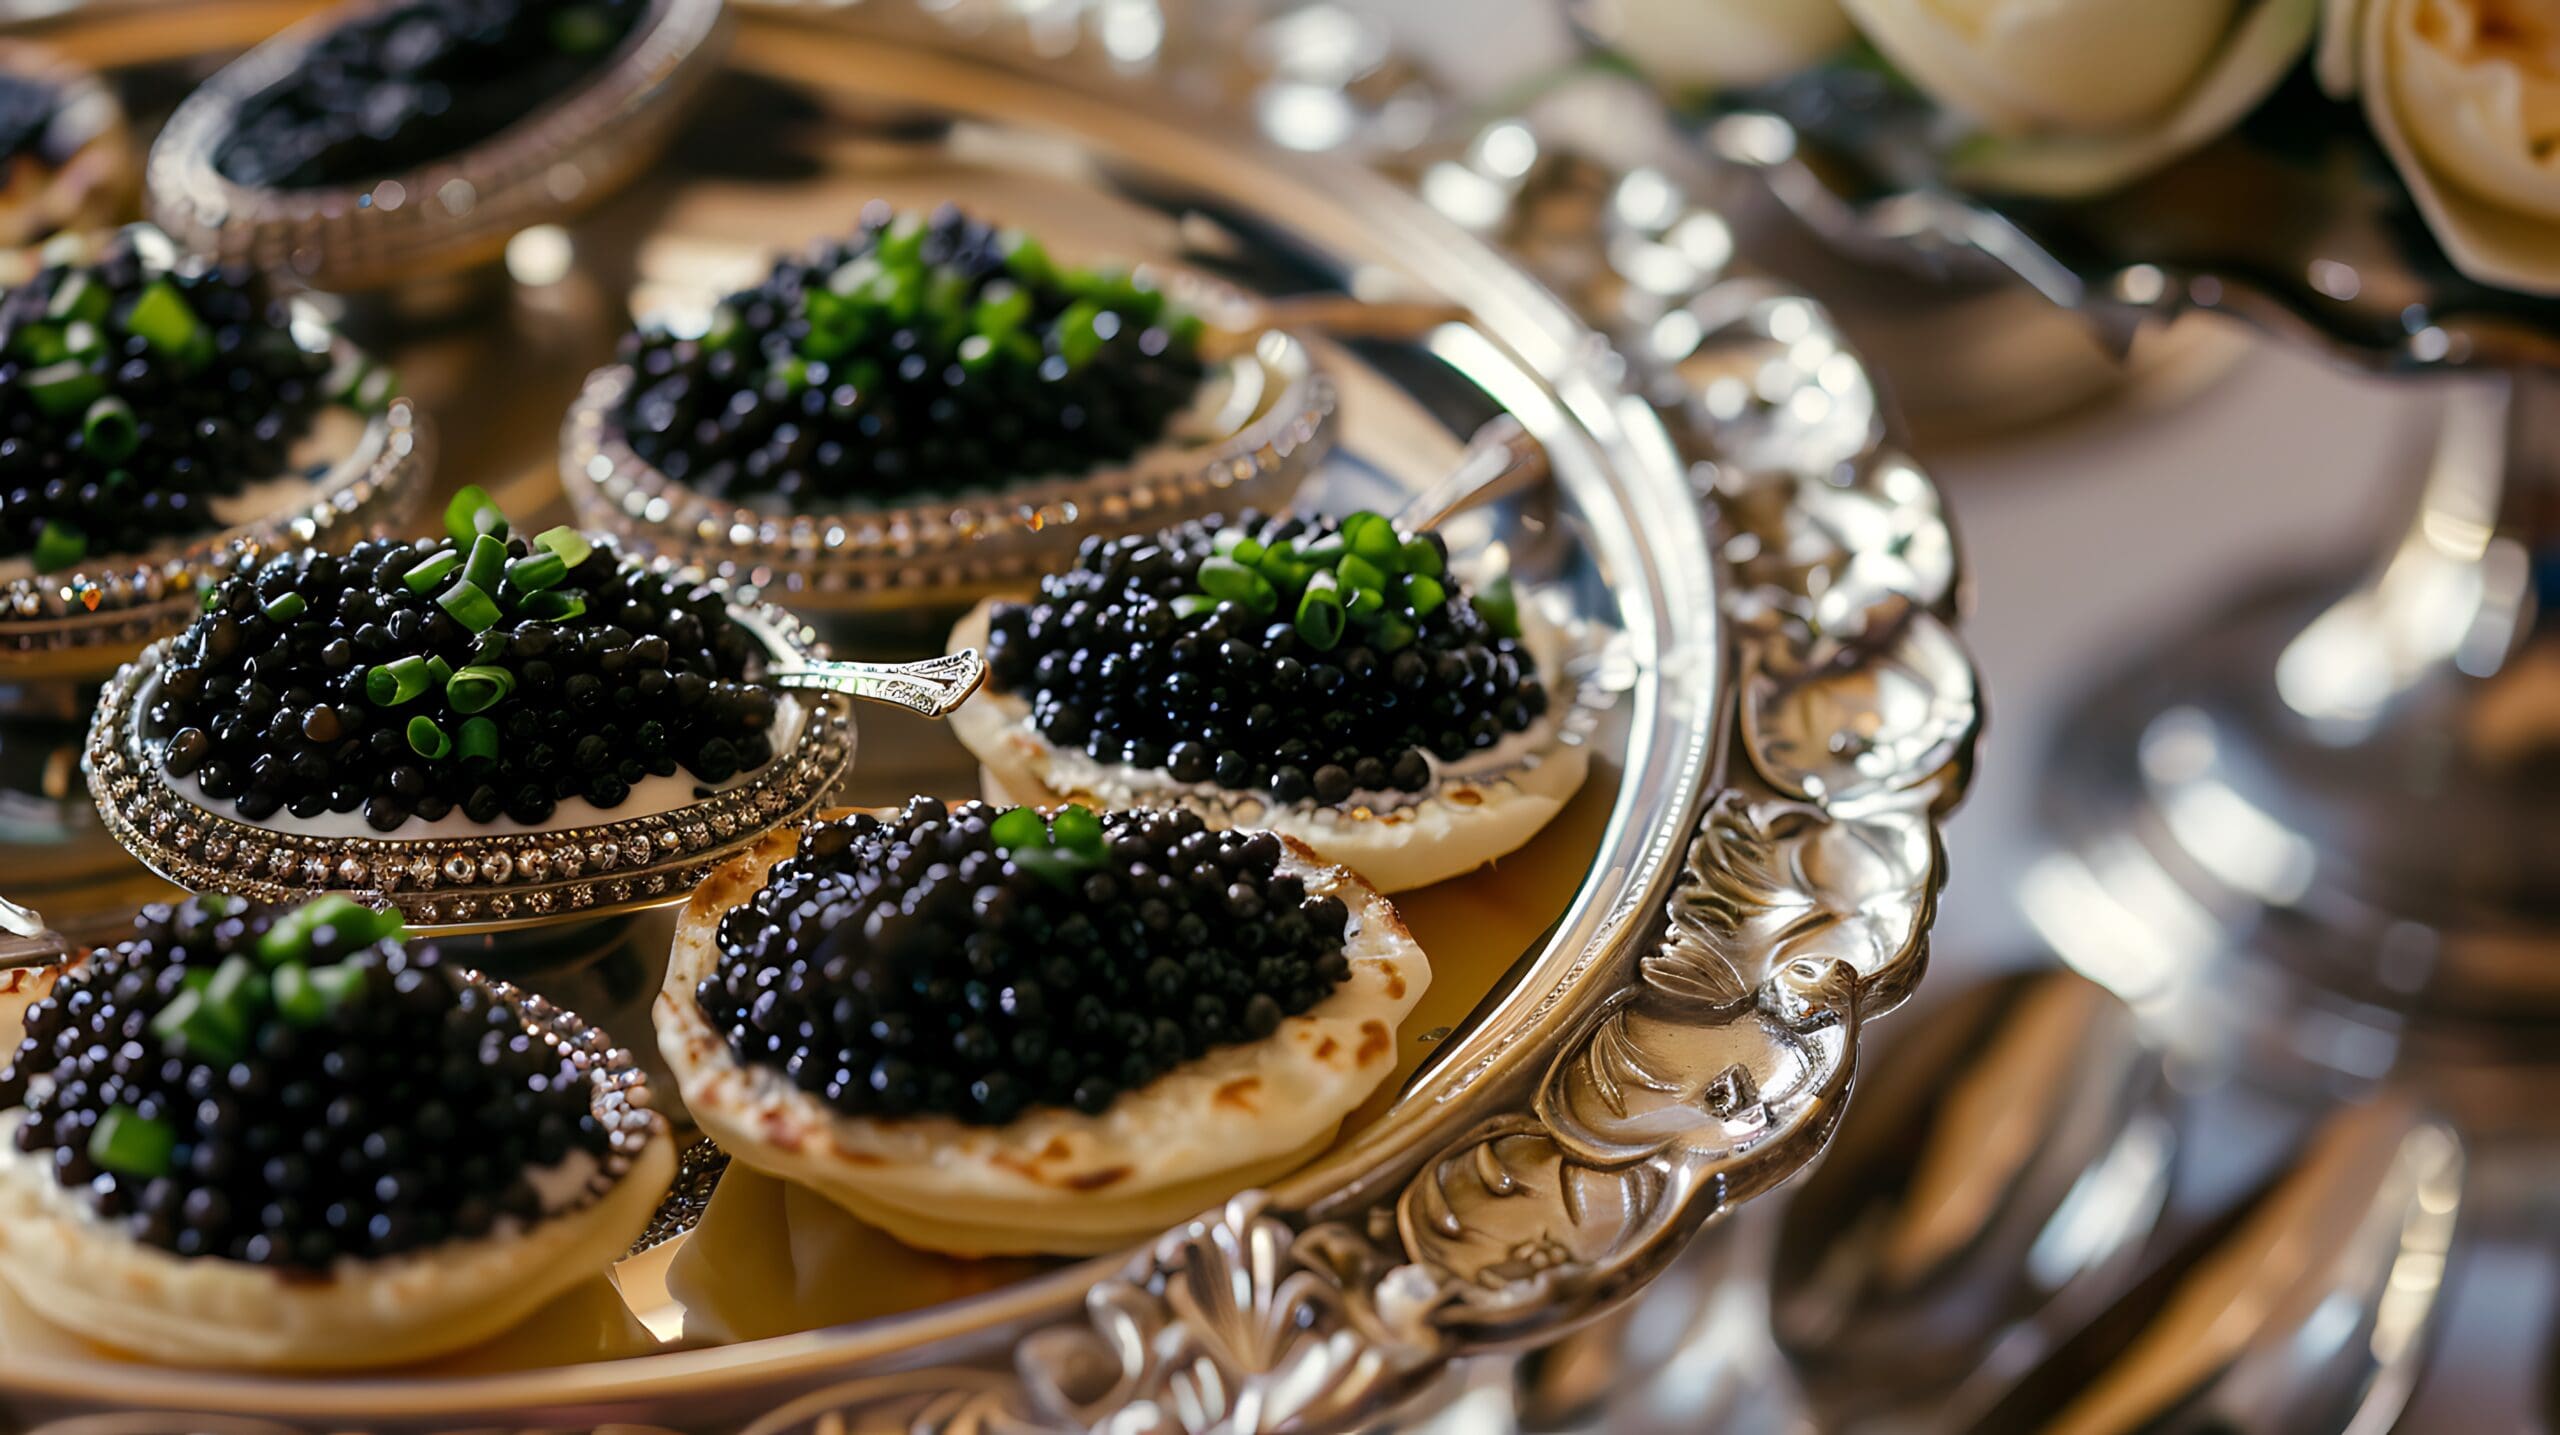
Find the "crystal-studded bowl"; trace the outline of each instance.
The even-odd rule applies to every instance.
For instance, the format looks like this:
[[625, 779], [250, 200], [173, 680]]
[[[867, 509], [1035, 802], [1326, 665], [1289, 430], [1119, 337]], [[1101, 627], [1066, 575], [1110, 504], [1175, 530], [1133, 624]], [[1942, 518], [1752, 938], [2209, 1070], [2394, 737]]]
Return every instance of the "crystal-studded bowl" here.
[[327, 10], [261, 45], [214, 75], [174, 111], [151, 149], [144, 177], [151, 216], [184, 245], [217, 258], [282, 272], [323, 291], [372, 290], [451, 274], [495, 261], [515, 233], [595, 204], [645, 169], [672, 138], [688, 102], [717, 67], [727, 34], [725, 0], [653, 0], [616, 57], [598, 72], [495, 136], [424, 166], [357, 184], [288, 189], [242, 185], [222, 175], [213, 161], [246, 102], [292, 72], [327, 31], [380, 0], [360, 0], [359, 6]]
[[1161, 276], [1168, 293], [1210, 321], [1210, 345], [1219, 352], [1204, 383], [1209, 413], [1198, 436], [1161, 439], [1127, 462], [1085, 473], [958, 490], [944, 497], [810, 514], [769, 511], [710, 496], [668, 476], [633, 452], [614, 416], [634, 381], [628, 365], [611, 365], [592, 374], [563, 426], [561, 480], [582, 523], [614, 534], [637, 551], [665, 553], [819, 613], [859, 613], [902, 608], [953, 609], [1026, 583], [1069, 559], [1086, 537], [1151, 529], [1211, 513], [1284, 507], [1327, 450], [1336, 392], [1301, 337], [1255, 324], [1256, 310], [1232, 291], [1177, 272]]
[[850, 769], [856, 744], [850, 697], [842, 692], [793, 685], [793, 675], [830, 669], [809, 631], [776, 608], [739, 601], [731, 612], [764, 648], [764, 677], [789, 690], [780, 706], [774, 759], [701, 797], [636, 798], [624, 808], [527, 828], [511, 823], [475, 825], [451, 816], [423, 836], [373, 834], [352, 814], [289, 820], [290, 828], [250, 822], [200, 801], [165, 773], [147, 713], [170, 638], [154, 644], [105, 685], [83, 759], [107, 832], [156, 873], [183, 887], [232, 891], [274, 901], [334, 891], [397, 905], [415, 928], [442, 934], [503, 931], [573, 918], [625, 914], [679, 900], [712, 868], [776, 827], [811, 813]]

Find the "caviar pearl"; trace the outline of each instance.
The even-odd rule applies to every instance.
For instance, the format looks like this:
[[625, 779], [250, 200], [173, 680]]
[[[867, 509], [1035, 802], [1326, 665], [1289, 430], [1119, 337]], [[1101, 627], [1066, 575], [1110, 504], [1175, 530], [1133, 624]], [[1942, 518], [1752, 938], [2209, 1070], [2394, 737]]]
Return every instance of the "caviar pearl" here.
[[1284, 847], [1268, 833], [1212, 832], [1187, 812], [1119, 812], [1098, 819], [1078, 808], [1046, 823], [1037, 811], [918, 799], [886, 822], [864, 813], [809, 829], [795, 855], [773, 866], [763, 887], [719, 922], [719, 965], [694, 993], [704, 1015], [741, 1062], [779, 1068], [802, 1089], [847, 1116], [947, 1115], [976, 1124], [1002, 1124], [1032, 1107], [1072, 1107], [1091, 1113], [1213, 1047], [1255, 1039], [1323, 1000], [1348, 974], [1346, 904], [1279, 869]]
[[322, 1269], [343, 1258], [377, 1259], [532, 1222], [546, 1214], [530, 1173], [584, 1155], [602, 1163], [610, 1143], [591, 1113], [589, 1081], [562, 1054], [527, 1033], [523, 1011], [468, 982], [430, 948], [404, 946], [395, 919], [335, 898], [298, 910], [212, 895], [144, 909], [127, 939], [67, 974], [26, 1013], [25, 1037], [0, 1075], [0, 1106], [24, 1105], [15, 1140], [22, 1151], [48, 1157], [57, 1178], [97, 1214], [149, 1246], [270, 1266]]

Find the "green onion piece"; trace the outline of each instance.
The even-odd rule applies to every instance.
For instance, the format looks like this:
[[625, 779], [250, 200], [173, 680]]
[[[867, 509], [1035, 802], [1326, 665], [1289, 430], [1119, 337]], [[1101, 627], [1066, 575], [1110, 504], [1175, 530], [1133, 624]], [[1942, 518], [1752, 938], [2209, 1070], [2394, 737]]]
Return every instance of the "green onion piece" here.
[[348, 963], [343, 962], [311, 970], [311, 980], [333, 1007], [343, 1004], [363, 988], [365, 979], [363, 970]]
[[1415, 617], [1426, 617], [1440, 608], [1446, 601], [1445, 587], [1436, 579], [1415, 573], [1406, 579], [1404, 589], [1406, 604]]
[[445, 515], [447, 531], [457, 544], [467, 545], [484, 532], [503, 539], [508, 534], [508, 526], [502, 512], [484, 490], [476, 485], [469, 485], [457, 492], [448, 504]]
[[1220, 529], [1213, 536], [1211, 547], [1214, 554], [1221, 556], [1232, 557], [1239, 546], [1250, 540], [1250, 536], [1243, 527], [1231, 525]]
[[612, 43], [615, 37], [611, 21], [602, 11], [590, 5], [574, 5], [555, 11], [549, 22], [549, 37], [555, 49], [563, 54], [581, 56], [598, 52]]
[[1372, 562], [1356, 554], [1342, 557], [1334, 570], [1343, 586], [1355, 592], [1371, 591], [1384, 592], [1388, 575]]
[[407, 743], [413, 751], [431, 761], [444, 758], [451, 751], [451, 739], [433, 718], [422, 714], [411, 718], [406, 729]]
[[583, 594], [575, 590], [555, 588], [526, 596], [519, 608], [528, 616], [547, 622], [567, 622], [585, 613], [586, 606]]
[[112, 296], [105, 286], [84, 272], [73, 271], [67, 273], [47, 303], [46, 313], [49, 318], [60, 321], [80, 321], [94, 324], [104, 319], [112, 302]]
[[1057, 351], [1071, 368], [1081, 368], [1098, 354], [1104, 341], [1095, 324], [1104, 310], [1089, 300], [1079, 300], [1066, 308], [1058, 317], [1052, 332]]
[[1080, 854], [1072, 854], [1044, 847], [1033, 847], [1008, 852], [1008, 856], [1019, 869], [1030, 873], [1052, 886], [1063, 889], [1070, 888], [1091, 864], [1092, 859]]
[[327, 894], [281, 915], [259, 938], [254, 951], [270, 968], [285, 961], [303, 959], [309, 954], [313, 933], [323, 925], [332, 928], [342, 941], [370, 942], [378, 932], [384, 917], [372, 908], [341, 894]]
[[1218, 599], [1202, 594], [1184, 594], [1171, 599], [1170, 607], [1178, 619], [1187, 619], [1214, 611], [1218, 603]]
[[447, 549], [435, 553], [410, 569], [402, 578], [403, 585], [415, 593], [425, 593], [439, 586], [463, 564], [462, 554], [455, 550]]
[[200, 590], [200, 607], [203, 612], [210, 613], [217, 611], [222, 605], [221, 591], [218, 585], [208, 582]]
[[462, 726], [456, 744], [457, 757], [466, 761], [478, 759], [495, 760], [498, 753], [498, 729], [494, 720], [481, 716], [470, 717]]
[[307, 600], [299, 593], [287, 591], [265, 605], [263, 610], [266, 616], [278, 622], [288, 622], [301, 616], [308, 609]]
[[278, 1013], [288, 1022], [297, 1026], [310, 1027], [325, 1021], [335, 1005], [314, 980], [308, 967], [298, 961], [287, 961], [276, 968], [273, 977], [272, 988]]
[[471, 632], [485, 632], [497, 623], [501, 615], [497, 604], [482, 588], [466, 579], [456, 583], [437, 596], [438, 605]]
[[1388, 612], [1379, 616], [1371, 636], [1371, 644], [1382, 652], [1391, 653], [1401, 650], [1416, 640], [1416, 631], [1411, 622], [1399, 614]]
[[999, 280], [988, 284], [982, 289], [972, 314], [972, 325], [978, 334], [994, 339], [1017, 331], [1030, 315], [1034, 299], [1027, 289], [1006, 281]]
[[63, 325], [36, 323], [23, 326], [11, 337], [10, 348], [21, 357], [36, 366], [49, 365], [69, 357], [70, 352]]
[[125, 331], [143, 338], [150, 347], [167, 356], [192, 359], [202, 351], [204, 335], [202, 323], [174, 284], [164, 278], [147, 286], [125, 316]]
[[1511, 579], [1505, 574], [1478, 588], [1472, 599], [1473, 605], [1500, 636], [1518, 639], [1522, 632], [1518, 606]]
[[1402, 547], [1402, 567], [1407, 573], [1438, 579], [1445, 574], [1445, 556], [1439, 545], [1427, 537], [1417, 537], [1405, 541]]
[[1338, 590], [1329, 574], [1319, 573], [1312, 578], [1296, 609], [1295, 626], [1300, 636], [1319, 651], [1329, 651], [1341, 641], [1347, 624], [1347, 617]]
[[108, 463], [119, 462], [134, 453], [139, 444], [138, 425], [132, 409], [123, 399], [111, 395], [99, 398], [90, 404], [83, 419], [83, 443], [85, 451]]
[[370, 669], [366, 679], [366, 695], [375, 705], [389, 707], [407, 703], [427, 691], [432, 681], [427, 659], [410, 655]]
[[1385, 595], [1379, 588], [1361, 588], [1351, 592], [1344, 605], [1352, 620], [1365, 626], [1374, 621], [1385, 610]]
[[1302, 560], [1319, 567], [1329, 569], [1335, 566], [1350, 550], [1338, 533], [1309, 543], [1299, 555]]
[[457, 712], [467, 714], [480, 713], [511, 695], [516, 680], [511, 672], [501, 667], [482, 665], [470, 665], [455, 671], [445, 688], [447, 702]]
[[1042, 847], [1048, 842], [1048, 822], [1036, 808], [1018, 807], [998, 816], [990, 825], [990, 837], [995, 847], [1013, 855]]
[[181, 1047], [187, 1055], [227, 1062], [242, 1053], [246, 1034], [231, 1024], [226, 1012], [208, 1001], [209, 973], [205, 984], [183, 988], [151, 1021], [150, 1030], [164, 1042]]
[[531, 593], [554, 587], [566, 578], [568, 564], [556, 553], [540, 552], [523, 558], [512, 560], [506, 565], [504, 583], [508, 589], [518, 593]]
[[426, 658], [426, 671], [429, 689], [441, 690], [450, 679], [453, 672], [452, 665], [440, 655], [431, 655]]
[[171, 1169], [176, 1139], [174, 1130], [166, 1121], [143, 1117], [131, 1107], [119, 1104], [112, 1106], [93, 1130], [87, 1149], [90, 1159], [103, 1169], [141, 1178], [166, 1176]]
[[462, 580], [486, 593], [494, 593], [500, 586], [507, 562], [506, 544], [501, 538], [483, 532], [472, 541], [463, 569]]
[[246, 954], [234, 953], [219, 965], [205, 991], [205, 999], [237, 1018], [235, 1024], [245, 1030], [251, 1009], [265, 999], [264, 983], [260, 979], [261, 967]]
[[90, 372], [82, 360], [65, 359], [28, 372], [19, 381], [39, 407], [51, 414], [64, 415], [81, 410], [104, 395], [106, 386], [103, 377]]
[[730, 348], [742, 333], [742, 318], [733, 307], [723, 303], [714, 309], [700, 342], [705, 351], [717, 351]]
[[1092, 858], [1099, 858], [1103, 853], [1104, 836], [1101, 820], [1094, 812], [1081, 806], [1070, 805], [1061, 809], [1051, 820], [1050, 827], [1056, 845]]
[[1056, 270], [1045, 250], [1036, 239], [1021, 230], [1010, 230], [998, 235], [998, 246], [1004, 257], [1005, 266], [1014, 279], [1025, 286], [1036, 288], [1052, 282], [1056, 276]]
[[43, 522], [38, 532], [32, 555], [32, 561], [39, 572], [51, 572], [74, 565], [88, 555], [86, 536], [78, 527], [60, 519], [48, 519]]
[[1349, 550], [1385, 571], [1393, 571], [1401, 566], [1402, 544], [1391, 521], [1374, 512], [1362, 511], [1348, 516], [1341, 522], [1341, 533]]
[[1197, 577], [1200, 588], [1209, 596], [1242, 604], [1260, 613], [1268, 613], [1276, 607], [1277, 596], [1271, 583], [1259, 573], [1234, 559], [1213, 557], [1202, 561]]
[[67, 356], [85, 360], [103, 352], [106, 347], [105, 337], [95, 324], [76, 321], [65, 326], [62, 333], [62, 348]]

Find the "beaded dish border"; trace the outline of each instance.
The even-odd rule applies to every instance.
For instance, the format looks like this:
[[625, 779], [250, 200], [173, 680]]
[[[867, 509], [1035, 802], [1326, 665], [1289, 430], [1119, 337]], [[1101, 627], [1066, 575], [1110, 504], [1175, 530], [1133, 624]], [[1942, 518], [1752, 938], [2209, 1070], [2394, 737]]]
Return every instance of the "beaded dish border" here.
[[545, 1213], [546, 1219], [579, 1210], [601, 1198], [629, 1175], [636, 1161], [653, 1140], [673, 1140], [672, 1128], [664, 1114], [654, 1109], [648, 1079], [633, 1050], [612, 1043], [609, 1034], [571, 1010], [475, 968], [463, 968], [463, 979], [498, 999], [513, 1003], [523, 1015], [526, 1031], [569, 1059], [590, 1086], [590, 1110], [607, 1139], [607, 1149], [579, 1205]]
[[[182, 796], [163, 777], [140, 726], [139, 688], [166, 658], [171, 639], [163, 638], [106, 683], [84, 747], [84, 771], [108, 833], [155, 873], [183, 888], [234, 892], [265, 900], [298, 900], [333, 890], [396, 906], [425, 936], [526, 927], [573, 914], [584, 919], [635, 911], [681, 899], [713, 868], [779, 826], [802, 818], [821, 804], [849, 768], [856, 745], [850, 698], [831, 693], [798, 691], [809, 712], [800, 741], [748, 781], [672, 811], [529, 833], [422, 838], [324, 837], [284, 831], [221, 815]], [[754, 606], [789, 652], [770, 652], [771, 659], [812, 658], [820, 651], [805, 627], [767, 604]]]
[[[611, 365], [592, 374], [563, 425], [562, 482], [581, 525], [604, 530], [638, 551], [665, 553], [729, 579], [786, 595], [794, 605], [817, 613], [960, 605], [1018, 585], [1072, 555], [1083, 539], [1162, 527], [1213, 512], [1284, 507], [1329, 448], [1337, 391], [1298, 336], [1272, 328], [1256, 336], [1244, 361], [1257, 365], [1274, 394], [1260, 412], [1232, 435], [1202, 446], [1156, 445], [1128, 463], [1075, 476], [1050, 477], [940, 500], [822, 514], [777, 516], [716, 499], [664, 474], [632, 450], [611, 416], [634, 382], [628, 365]], [[1181, 301], [1215, 314], [1220, 297], [1186, 276], [1171, 275], [1167, 283]]]
[[[45, 676], [47, 669], [103, 671], [117, 652], [179, 630], [199, 612], [199, 589], [281, 551], [329, 545], [402, 526], [417, 505], [433, 455], [432, 431], [414, 402], [397, 397], [370, 418], [352, 450], [335, 461], [298, 503], [266, 517], [132, 555], [110, 555], [63, 572], [24, 574], [0, 584], [0, 679]], [[337, 337], [330, 351], [342, 363], [358, 356], [352, 343]]]
[[152, 218], [188, 249], [292, 276], [323, 290], [365, 290], [463, 270], [496, 259], [512, 234], [596, 202], [639, 174], [674, 135], [682, 112], [715, 72], [730, 30], [724, 0], [654, 0], [617, 57], [596, 75], [491, 138], [436, 162], [364, 184], [291, 189], [241, 185], [221, 175], [212, 161], [246, 102], [293, 71], [326, 32], [389, 1], [379, 0], [361, 10], [331, 9], [288, 30], [218, 72], [181, 103], [160, 132], [145, 166], [146, 202]]

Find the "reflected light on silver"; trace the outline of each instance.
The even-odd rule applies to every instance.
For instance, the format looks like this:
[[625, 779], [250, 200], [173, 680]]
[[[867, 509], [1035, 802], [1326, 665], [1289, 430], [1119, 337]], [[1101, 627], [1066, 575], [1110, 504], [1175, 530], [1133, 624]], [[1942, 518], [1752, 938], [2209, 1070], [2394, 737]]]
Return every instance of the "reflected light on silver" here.
[[2139, 761], [2165, 819], [2178, 841], [2232, 885], [2272, 905], [2289, 906], [2306, 895], [2316, 874], [2317, 853], [2310, 843], [2240, 795], [2215, 775], [2219, 756], [2210, 720], [2192, 708], [2178, 708], [2162, 713], [2142, 736]]
[[1265, 86], [1256, 96], [1255, 103], [1262, 131], [1275, 143], [1300, 152], [1324, 152], [1338, 147], [1348, 140], [1356, 128], [1356, 118], [1349, 100], [1337, 89], [1317, 84], [1278, 82]]
[[516, 233], [506, 243], [504, 259], [507, 272], [516, 283], [529, 287], [547, 287], [561, 282], [569, 273], [575, 258], [574, 244], [566, 230], [557, 225], [535, 225]]

